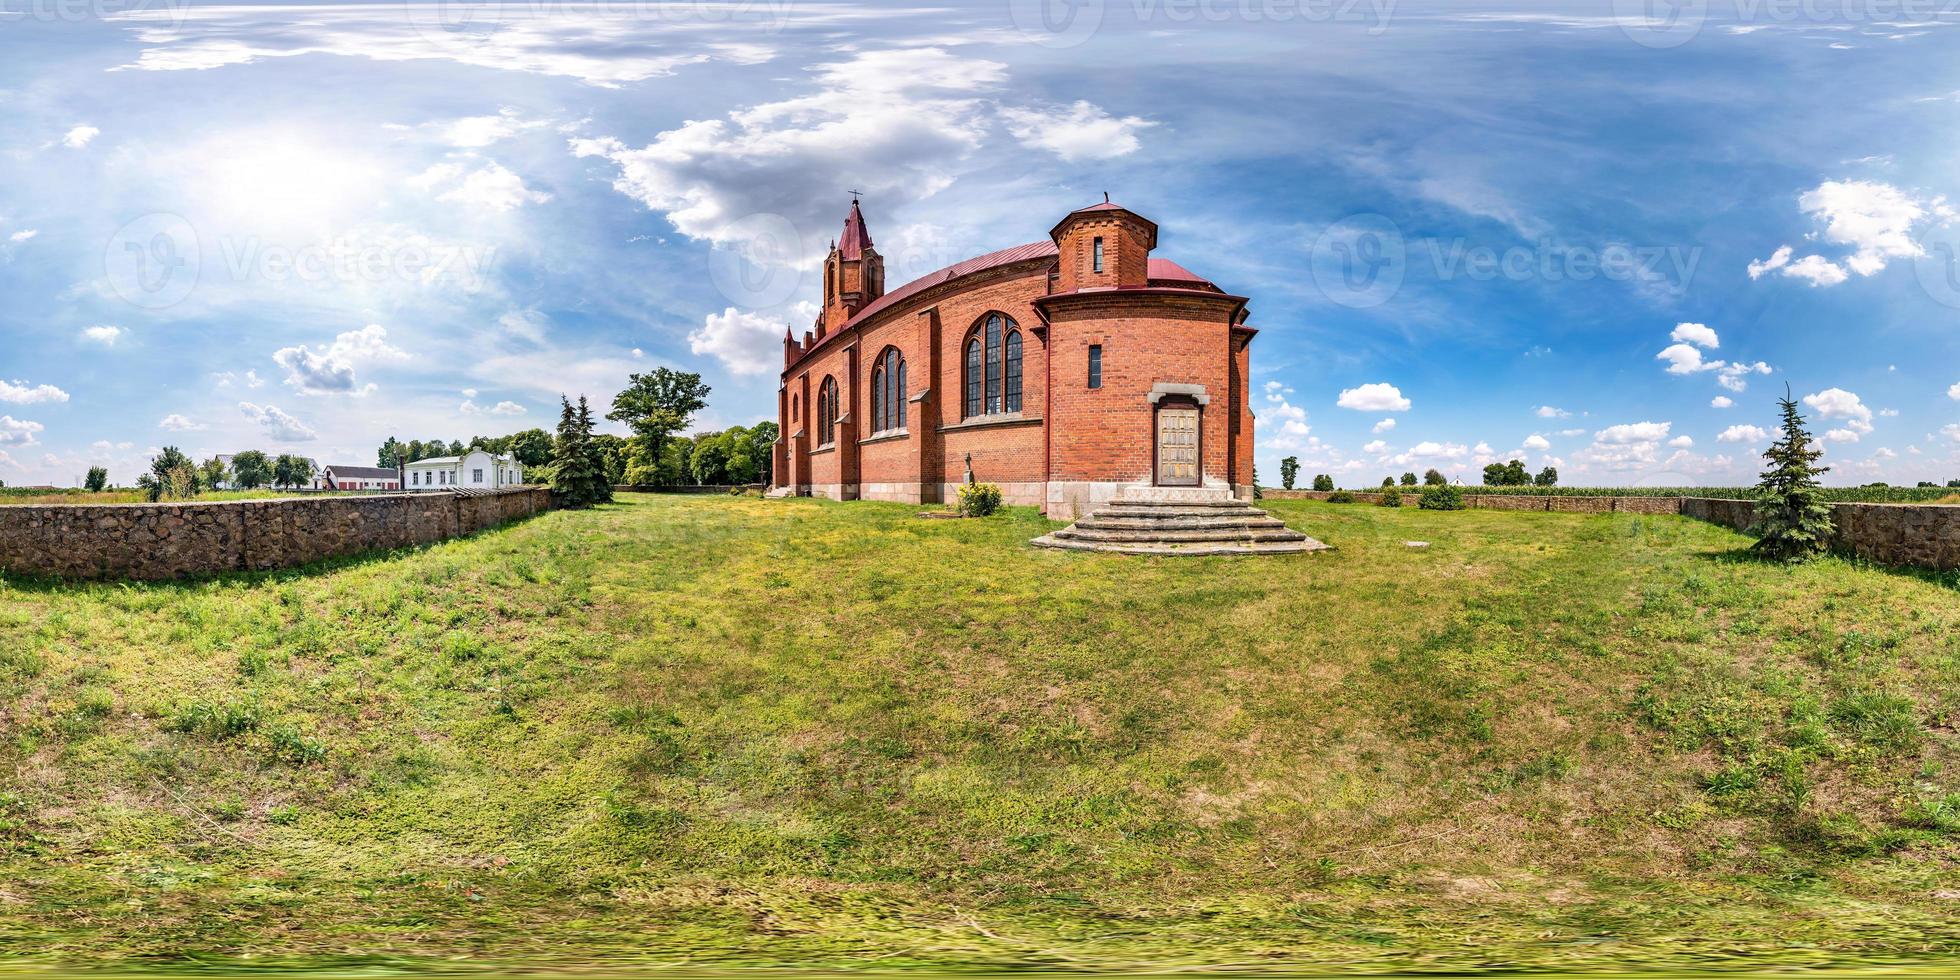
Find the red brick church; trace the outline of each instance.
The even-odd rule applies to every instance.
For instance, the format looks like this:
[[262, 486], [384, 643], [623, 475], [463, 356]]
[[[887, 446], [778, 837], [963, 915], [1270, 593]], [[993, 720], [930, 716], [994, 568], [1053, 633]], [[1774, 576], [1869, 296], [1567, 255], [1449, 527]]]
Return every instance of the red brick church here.
[[1108, 201], [1069, 213], [1041, 240], [969, 259], [886, 291], [883, 263], [855, 199], [823, 267], [823, 310], [801, 340], [786, 335], [775, 465], [778, 493], [926, 503], [951, 500], [970, 469], [973, 480], [999, 484], [1009, 503], [1038, 505], [1053, 519], [1072, 520], [1118, 495], [1237, 498], [1251, 496], [1254, 424], [1248, 400], [1248, 350], [1252, 337], [1245, 297], [1232, 295], [1168, 259], [1152, 257], [1159, 230], [1148, 218]]

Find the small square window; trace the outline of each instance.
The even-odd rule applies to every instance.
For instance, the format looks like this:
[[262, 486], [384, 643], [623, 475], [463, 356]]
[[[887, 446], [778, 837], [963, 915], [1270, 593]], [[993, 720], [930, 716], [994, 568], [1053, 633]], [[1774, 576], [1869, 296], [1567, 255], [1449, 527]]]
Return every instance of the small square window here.
[[1102, 273], [1104, 269], [1104, 239], [1100, 237], [1094, 237], [1093, 243], [1092, 268], [1095, 273]]
[[1087, 386], [1092, 389], [1099, 389], [1102, 385], [1102, 346], [1098, 344], [1089, 346], [1088, 365], [1088, 377]]
[[472, 483], [480, 483], [484, 482], [483, 471], [480, 467], [472, 470]]

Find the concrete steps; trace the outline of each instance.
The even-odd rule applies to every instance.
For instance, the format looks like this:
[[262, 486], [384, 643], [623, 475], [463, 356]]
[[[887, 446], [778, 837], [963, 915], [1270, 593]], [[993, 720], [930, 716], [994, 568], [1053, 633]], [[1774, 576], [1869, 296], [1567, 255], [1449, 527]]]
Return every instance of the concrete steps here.
[[1286, 527], [1283, 522], [1221, 491], [1183, 490], [1168, 492], [1161, 488], [1140, 488], [1136, 493], [1124, 492], [1070, 526], [1032, 540], [1035, 546], [1059, 549], [1153, 555], [1229, 555], [1293, 553], [1322, 550], [1329, 546]]

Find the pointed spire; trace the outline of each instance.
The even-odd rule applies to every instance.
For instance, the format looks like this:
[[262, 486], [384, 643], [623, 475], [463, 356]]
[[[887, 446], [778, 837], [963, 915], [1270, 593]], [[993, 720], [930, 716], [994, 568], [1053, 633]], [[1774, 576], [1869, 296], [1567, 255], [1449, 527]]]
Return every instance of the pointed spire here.
[[845, 221], [842, 236], [838, 247], [844, 260], [855, 260], [861, 258], [863, 251], [874, 246], [867, 229], [857, 200], [854, 195], [850, 210]]

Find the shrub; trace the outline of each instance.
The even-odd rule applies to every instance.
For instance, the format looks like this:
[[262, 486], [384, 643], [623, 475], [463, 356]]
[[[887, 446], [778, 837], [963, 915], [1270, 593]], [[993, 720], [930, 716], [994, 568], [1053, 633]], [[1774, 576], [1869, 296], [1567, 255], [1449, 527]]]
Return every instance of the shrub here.
[[1327, 502], [1346, 504], [1355, 502], [1355, 498], [1353, 494], [1347, 491], [1335, 491], [1327, 498]]
[[1445, 484], [1426, 487], [1421, 493], [1418, 502], [1419, 509], [1436, 510], [1464, 510], [1463, 496], [1460, 487]]
[[958, 504], [960, 513], [969, 517], [983, 517], [991, 515], [998, 511], [1002, 504], [1002, 493], [998, 485], [987, 483], [970, 483], [960, 487]]
[[1379, 506], [1392, 507], [1402, 507], [1402, 493], [1397, 487], [1385, 487], [1381, 493], [1379, 501]]

